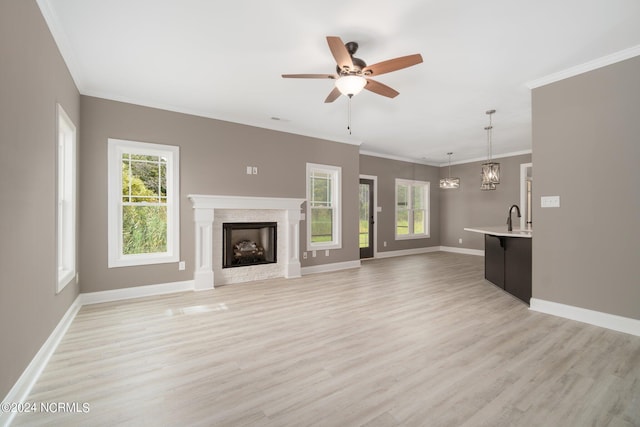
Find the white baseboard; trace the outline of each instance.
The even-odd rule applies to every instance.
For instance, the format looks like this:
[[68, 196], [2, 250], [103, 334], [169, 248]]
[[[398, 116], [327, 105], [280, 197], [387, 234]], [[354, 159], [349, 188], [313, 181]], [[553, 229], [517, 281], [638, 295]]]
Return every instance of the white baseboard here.
[[456, 253], [472, 255], [479, 256], [483, 256], [485, 255], [485, 251], [476, 249], [460, 248], [456, 247], [440, 246], [440, 250], [442, 251]]
[[640, 320], [606, 313], [578, 307], [558, 303], [535, 298], [531, 298], [530, 303], [530, 310], [578, 321], [605, 328], [633, 335], [640, 336]]
[[188, 280], [190, 281], [175, 282], [163, 284], [150, 285], [95, 292], [80, 294], [81, 304], [85, 305], [108, 302], [136, 298], [159, 295], [179, 292], [190, 291], [194, 290], [194, 280]]
[[434, 246], [431, 247], [411, 249], [381, 252], [377, 252], [375, 258], [386, 258], [402, 256], [421, 254], [440, 251], [473, 255], [480, 256], [484, 256], [484, 250], [478, 250], [474, 249], [462, 248], [443, 246]]
[[349, 269], [358, 268], [362, 265], [359, 259], [354, 261], [350, 261], [334, 263], [312, 266], [302, 267], [301, 270], [302, 275], [314, 274], [319, 273], [331, 272]]
[[[2, 402], [15, 403], [24, 402], [27, 398], [32, 388], [40, 376], [46, 365], [62, 339], [82, 305], [80, 296], [78, 296], [71, 305], [50, 335], [6, 396]], [[0, 426], [9, 426], [17, 412], [8, 412], [0, 411]]]
[[427, 253], [440, 251], [440, 246], [435, 246], [431, 247], [399, 250], [391, 251], [377, 252], [376, 258], [388, 258], [402, 256], [422, 254]]

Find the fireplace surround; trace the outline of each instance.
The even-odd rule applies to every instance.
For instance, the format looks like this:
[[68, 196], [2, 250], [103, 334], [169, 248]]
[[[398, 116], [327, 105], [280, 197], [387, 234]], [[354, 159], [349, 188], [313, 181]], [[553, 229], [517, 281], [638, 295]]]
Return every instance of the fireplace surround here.
[[[301, 206], [305, 199], [210, 195], [188, 195], [194, 210], [195, 234], [195, 253], [194, 286], [195, 290], [213, 289], [215, 285], [235, 283], [279, 277], [291, 278], [301, 276], [301, 269], [299, 257]], [[222, 242], [223, 238], [223, 223], [236, 223], [239, 222], [277, 222], [277, 245], [276, 262], [249, 266], [242, 268], [223, 268]]]

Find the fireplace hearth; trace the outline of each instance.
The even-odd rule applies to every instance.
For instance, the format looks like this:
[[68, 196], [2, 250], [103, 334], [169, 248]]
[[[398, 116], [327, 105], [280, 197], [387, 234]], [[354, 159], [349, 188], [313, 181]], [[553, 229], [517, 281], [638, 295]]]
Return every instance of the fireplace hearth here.
[[223, 264], [222, 268], [240, 267], [273, 263], [277, 263], [277, 222], [236, 222], [232, 223], [223, 223]]

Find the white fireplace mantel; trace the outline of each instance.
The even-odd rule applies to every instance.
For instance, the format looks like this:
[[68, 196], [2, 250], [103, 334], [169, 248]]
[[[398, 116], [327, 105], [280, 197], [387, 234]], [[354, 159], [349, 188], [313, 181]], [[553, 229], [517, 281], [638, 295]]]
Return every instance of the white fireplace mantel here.
[[300, 233], [299, 224], [301, 217], [300, 208], [305, 199], [285, 198], [255, 197], [212, 195], [188, 195], [194, 210], [196, 254], [194, 276], [195, 290], [214, 289], [213, 250], [213, 224], [215, 216], [215, 210], [277, 210], [285, 212], [287, 226], [285, 231], [286, 255], [284, 262], [284, 278], [301, 277], [301, 269], [299, 257], [299, 237]]

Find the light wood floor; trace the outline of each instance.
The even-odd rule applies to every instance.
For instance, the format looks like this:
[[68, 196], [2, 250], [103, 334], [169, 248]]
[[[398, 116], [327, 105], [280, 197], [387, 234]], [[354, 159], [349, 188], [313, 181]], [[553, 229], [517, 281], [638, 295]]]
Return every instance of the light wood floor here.
[[19, 414], [13, 425], [152, 426], [220, 425], [295, 426], [640, 426], [640, 338], [527, 310], [527, 306], [483, 280], [483, 258], [438, 252], [429, 254], [364, 262], [360, 269], [308, 276], [300, 279], [280, 279], [221, 287], [211, 291], [185, 293], [83, 307], [28, 398], [36, 402], [88, 402], [91, 410], [85, 414]]

